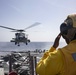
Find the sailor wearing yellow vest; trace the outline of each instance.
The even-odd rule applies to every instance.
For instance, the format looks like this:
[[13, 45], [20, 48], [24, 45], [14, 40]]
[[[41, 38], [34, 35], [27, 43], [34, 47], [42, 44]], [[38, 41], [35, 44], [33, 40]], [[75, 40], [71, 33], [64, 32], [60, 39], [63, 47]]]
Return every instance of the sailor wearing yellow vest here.
[[[60, 28], [60, 32], [58, 36], [56, 38], [52, 47], [47, 51], [46, 51], [40, 60], [37, 64], [36, 71], [38, 75], [76, 75], [76, 14], [71, 14], [73, 15], [69, 15], [65, 21], [61, 24]], [[65, 47], [57, 49], [56, 51], [57, 46], [58, 48], [60, 37], [61, 39], [61, 36], [64, 38], [67, 44]]]

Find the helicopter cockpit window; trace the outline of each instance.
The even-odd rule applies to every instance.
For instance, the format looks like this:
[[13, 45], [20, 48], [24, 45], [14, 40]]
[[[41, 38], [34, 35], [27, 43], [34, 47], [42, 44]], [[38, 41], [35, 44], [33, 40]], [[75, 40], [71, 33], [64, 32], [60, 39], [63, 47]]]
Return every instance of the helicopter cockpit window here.
[[20, 37], [25, 37], [25, 34], [24, 33], [20, 33]]
[[19, 37], [19, 33], [18, 33], [15, 34], [17, 39]]
[[20, 38], [26, 37], [25, 36], [25, 34], [23, 33], [17, 33], [15, 34], [17, 39]]

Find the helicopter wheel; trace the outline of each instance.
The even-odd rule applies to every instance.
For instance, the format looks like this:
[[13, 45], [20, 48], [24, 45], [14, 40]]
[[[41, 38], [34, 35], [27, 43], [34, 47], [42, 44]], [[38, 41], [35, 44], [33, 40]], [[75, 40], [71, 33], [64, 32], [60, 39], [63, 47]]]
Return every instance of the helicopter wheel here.
[[15, 44], [16, 46], [17, 42], [15, 42]]
[[28, 45], [28, 43], [26, 41], [26, 45]]
[[20, 44], [17, 45], [20, 46]]
[[26, 41], [30, 42], [30, 40], [28, 40]]

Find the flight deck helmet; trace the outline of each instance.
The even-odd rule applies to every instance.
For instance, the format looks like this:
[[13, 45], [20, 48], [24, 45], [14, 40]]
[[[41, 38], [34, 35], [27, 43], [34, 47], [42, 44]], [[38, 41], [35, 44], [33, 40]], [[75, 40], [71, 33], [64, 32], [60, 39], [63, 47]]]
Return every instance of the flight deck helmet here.
[[62, 23], [60, 27], [60, 31], [63, 36], [67, 36], [65, 37], [68, 38], [70, 42], [72, 39], [73, 39], [76, 33], [76, 14], [70, 14], [72, 15], [68, 15], [66, 20]]

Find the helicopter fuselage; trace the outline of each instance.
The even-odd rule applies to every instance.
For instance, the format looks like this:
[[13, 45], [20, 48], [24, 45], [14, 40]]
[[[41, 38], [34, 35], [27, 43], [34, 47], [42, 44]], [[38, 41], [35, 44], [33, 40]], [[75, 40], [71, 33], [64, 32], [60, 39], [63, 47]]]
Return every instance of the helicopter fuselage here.
[[24, 33], [15, 33], [15, 38], [12, 38], [11, 42], [15, 42], [15, 45], [19, 45], [17, 46], [21, 45], [19, 43], [23, 42], [24, 43], [27, 45], [30, 41], [26, 35], [26, 38]]

